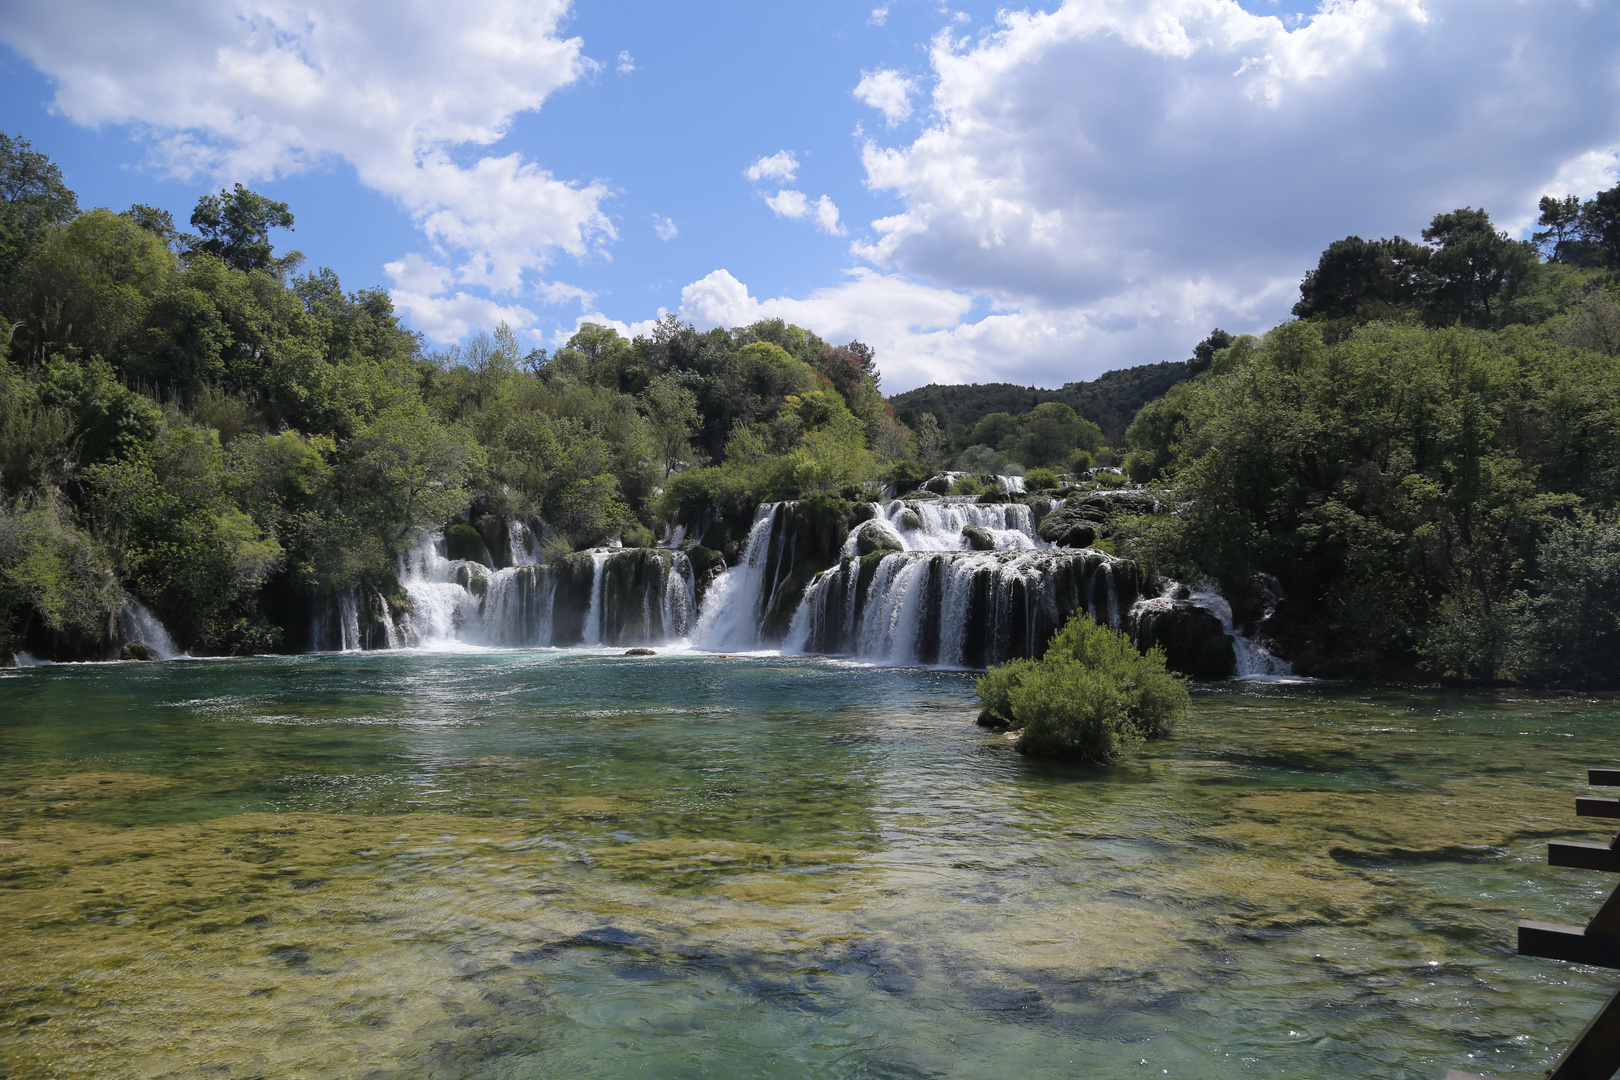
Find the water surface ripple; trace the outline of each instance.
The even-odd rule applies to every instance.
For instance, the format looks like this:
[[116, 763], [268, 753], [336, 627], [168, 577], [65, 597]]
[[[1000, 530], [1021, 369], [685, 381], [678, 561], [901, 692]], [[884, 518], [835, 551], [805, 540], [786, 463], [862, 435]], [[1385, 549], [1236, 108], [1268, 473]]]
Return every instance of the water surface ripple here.
[[1544, 1069], [1613, 987], [1615, 975], [1514, 956], [1517, 917], [1584, 922], [1611, 881], [1545, 866], [1546, 838], [1598, 838], [1572, 815], [1582, 769], [1612, 763], [1617, 702], [1339, 687], [1230, 684], [1199, 689], [1183, 732], [1112, 771], [1034, 764], [972, 723], [970, 675], [771, 656], [619, 655], [548, 650], [443, 654], [407, 652], [32, 669], [0, 676], [0, 1069], [2, 1077], [836, 1077], [1440, 1077], [1449, 1067], [1507, 1075]]

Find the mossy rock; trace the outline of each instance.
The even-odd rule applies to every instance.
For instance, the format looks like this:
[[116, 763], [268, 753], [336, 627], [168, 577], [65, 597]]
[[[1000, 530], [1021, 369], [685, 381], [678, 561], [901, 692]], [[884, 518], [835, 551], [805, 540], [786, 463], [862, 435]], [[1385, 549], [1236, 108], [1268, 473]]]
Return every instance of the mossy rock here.
[[1007, 493], [999, 490], [984, 493], [979, 495], [976, 500], [978, 504], [1006, 504], [1012, 501], [1011, 496]]
[[928, 480], [922, 485], [923, 489], [939, 495], [949, 494], [953, 482], [946, 476], [937, 476]]
[[653, 649], [641, 647], [627, 649], [623, 654], [625, 656], [634, 656], [636, 657], [657, 655]]
[[851, 515], [855, 524], [860, 524], [879, 516], [880, 511], [878, 506], [874, 503], [868, 502], [856, 502], [851, 507]]
[[1054, 545], [1078, 548], [1090, 546], [1098, 536], [1097, 520], [1083, 509], [1074, 507], [1065, 507], [1043, 516], [1036, 531], [1039, 537]]
[[990, 551], [995, 549], [995, 541], [990, 532], [984, 528], [976, 525], [969, 525], [963, 528], [963, 536], [972, 550], [979, 551]]
[[470, 525], [463, 523], [450, 525], [445, 531], [446, 557], [452, 560], [461, 560], [479, 563], [486, 567], [493, 569], [493, 562], [488, 548], [482, 536]]
[[908, 508], [899, 516], [898, 527], [910, 530], [920, 530], [925, 526], [921, 516], [916, 510]]
[[160, 659], [159, 655], [150, 647], [141, 641], [133, 641], [124, 645], [120, 653], [120, 659], [126, 661], [154, 661]]
[[903, 550], [903, 546], [887, 529], [879, 527], [866, 527], [857, 532], [857, 552], [862, 556], [878, 553], [898, 552]]

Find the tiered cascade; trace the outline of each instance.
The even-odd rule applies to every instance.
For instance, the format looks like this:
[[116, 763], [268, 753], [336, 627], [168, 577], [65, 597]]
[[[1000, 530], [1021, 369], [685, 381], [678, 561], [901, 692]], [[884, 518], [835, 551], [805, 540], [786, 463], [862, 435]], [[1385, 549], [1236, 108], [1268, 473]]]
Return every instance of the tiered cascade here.
[[655, 645], [689, 636], [697, 618], [692, 568], [685, 554], [664, 549], [602, 549], [574, 554], [544, 565], [534, 562], [533, 546], [519, 526], [510, 530], [513, 565], [496, 571], [478, 562], [446, 558], [442, 534], [425, 534], [400, 561], [397, 578], [401, 594], [392, 601], [376, 588], [343, 590], [317, 608], [311, 630], [311, 648], [320, 651], [468, 645], [510, 647]]

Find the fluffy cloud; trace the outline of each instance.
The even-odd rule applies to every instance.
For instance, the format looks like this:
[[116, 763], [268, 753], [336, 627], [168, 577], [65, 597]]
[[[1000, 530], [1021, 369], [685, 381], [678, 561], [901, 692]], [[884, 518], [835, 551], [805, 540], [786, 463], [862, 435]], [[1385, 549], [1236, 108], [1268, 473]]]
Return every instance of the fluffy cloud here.
[[778, 216], [797, 219], [813, 216], [821, 230], [833, 235], [842, 235], [846, 232], [841, 224], [839, 209], [830, 197], [824, 194], [812, 203], [802, 191], [782, 189], [773, 196], [766, 196], [765, 201]]
[[56, 109], [80, 124], [133, 123], [148, 128], [159, 163], [178, 174], [250, 180], [294, 172], [332, 158], [350, 162], [362, 183], [399, 201], [429, 237], [456, 260], [454, 280], [507, 292], [560, 251], [580, 256], [615, 233], [601, 206], [610, 193], [604, 185], [566, 182], [516, 155], [473, 157], [464, 148], [491, 145], [505, 134], [515, 114], [538, 108], [548, 95], [596, 67], [582, 54], [580, 40], [558, 35], [567, 0], [495, 0], [470, 7], [445, 0], [424, 0], [402, 5], [372, 0], [173, 0], [160, 11], [115, 0], [81, 0], [73, 4], [19, 0], [0, 9], [0, 38], [57, 82]]
[[881, 111], [890, 127], [909, 118], [912, 113], [911, 95], [917, 91], [916, 82], [903, 76], [899, 71], [880, 69], [874, 72], [864, 72], [854, 91], [855, 96], [864, 103]]
[[752, 164], [744, 171], [744, 175], [752, 181], [771, 180], [782, 182], [790, 182], [795, 178], [799, 165], [795, 155], [791, 151], [784, 150], [772, 155], [762, 157]]
[[1252, 15], [1230, 0], [1070, 0], [1051, 12], [1005, 13], [996, 32], [970, 41], [943, 34], [932, 45], [934, 123], [909, 144], [864, 148], [868, 185], [897, 197], [901, 210], [878, 221], [853, 250], [877, 267], [984, 297], [998, 313], [947, 332], [939, 374], [969, 366], [984, 380], [1020, 371], [1051, 382], [1075, 369], [1178, 357], [1217, 320], [1234, 329], [1260, 328], [1285, 316], [1299, 278], [1327, 242], [1349, 233], [1414, 235], [1438, 211], [1466, 204], [1487, 206], [1503, 224], [1523, 224], [1545, 190], [1589, 191], [1611, 174], [1620, 112], [1615, 75], [1620, 46], [1605, 6], [1562, 0], [1529, 6], [1509, 0], [1339, 0], [1291, 30], [1278, 18]]
[[662, 240], [667, 242], [676, 238], [679, 234], [678, 228], [671, 218], [655, 214], [653, 217], [655, 234]]

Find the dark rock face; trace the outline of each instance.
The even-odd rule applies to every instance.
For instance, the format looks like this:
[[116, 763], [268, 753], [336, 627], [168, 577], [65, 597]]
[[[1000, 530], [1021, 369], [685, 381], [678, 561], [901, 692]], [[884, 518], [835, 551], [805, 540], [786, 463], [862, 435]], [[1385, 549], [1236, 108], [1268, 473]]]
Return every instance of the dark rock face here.
[[987, 492], [978, 496], [976, 502], [980, 504], [1007, 504], [1013, 500], [1007, 493], [1000, 491]]
[[470, 525], [458, 523], [450, 526], [445, 531], [445, 555], [450, 560], [463, 560], [480, 563], [486, 567], [494, 568], [488, 547], [479, 532]]
[[986, 529], [975, 525], [969, 525], [963, 528], [963, 535], [972, 550], [979, 551], [989, 551], [995, 549], [994, 539]]
[[143, 642], [133, 641], [124, 645], [120, 653], [120, 659], [127, 661], [151, 661], [160, 659], [157, 653]]
[[1091, 546], [1098, 534], [1098, 520], [1084, 509], [1066, 506], [1043, 516], [1036, 531], [1041, 539], [1058, 546], [1081, 548]]
[[1142, 604], [1133, 614], [1132, 633], [1139, 647], [1145, 650], [1157, 645], [1164, 649], [1167, 665], [1173, 670], [1199, 679], [1217, 679], [1231, 677], [1236, 672], [1236, 653], [1232, 640], [1225, 632], [1220, 620], [1211, 612], [1189, 600], [1158, 598]]

